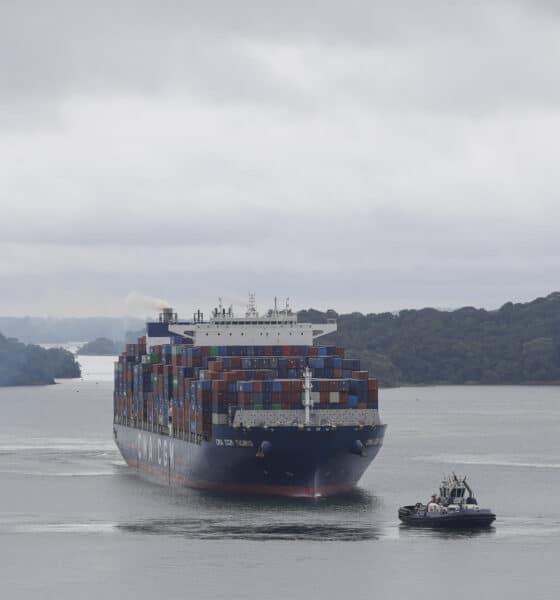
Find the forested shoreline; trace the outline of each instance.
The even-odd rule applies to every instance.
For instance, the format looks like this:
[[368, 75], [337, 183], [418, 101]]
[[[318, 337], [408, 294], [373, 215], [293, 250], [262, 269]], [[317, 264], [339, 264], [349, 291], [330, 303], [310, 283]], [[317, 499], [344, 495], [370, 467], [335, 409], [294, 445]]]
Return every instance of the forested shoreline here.
[[430, 308], [401, 310], [397, 313], [364, 314], [360, 313], [338, 314], [334, 311], [322, 312], [312, 309], [299, 312], [299, 319], [319, 323], [324, 322], [329, 318], [337, 318], [338, 332], [320, 338], [322, 343], [332, 343], [344, 346], [349, 357], [362, 359], [364, 367], [370, 369], [384, 385], [455, 384], [519, 384], [560, 382], [560, 291], [527, 303], [507, 303], [497, 310], [489, 310], [466, 307], [451, 311], [446, 311]]
[[61, 348], [46, 349], [36, 345], [27, 345], [13, 338], [6, 337], [0, 333], [0, 386], [35, 385], [53, 384], [57, 378], [73, 378], [81, 376], [80, 366], [72, 353]]
[[[363, 366], [377, 376], [381, 384], [387, 386], [407, 385], [478, 384], [560, 384], [560, 291], [526, 303], [507, 303], [495, 311], [466, 307], [450, 311], [427, 308], [402, 310], [398, 312], [338, 314], [334, 311], [303, 310], [298, 313], [299, 320], [320, 323], [335, 318], [339, 327], [336, 333], [319, 338], [318, 343], [344, 346], [348, 358], [361, 358]], [[24, 385], [54, 383], [55, 378], [80, 377], [80, 365], [71, 353], [60, 348], [46, 349], [36, 345], [28, 345], [0, 334], [0, 385]], [[98, 338], [79, 349], [82, 354], [113, 354], [124, 342]]]

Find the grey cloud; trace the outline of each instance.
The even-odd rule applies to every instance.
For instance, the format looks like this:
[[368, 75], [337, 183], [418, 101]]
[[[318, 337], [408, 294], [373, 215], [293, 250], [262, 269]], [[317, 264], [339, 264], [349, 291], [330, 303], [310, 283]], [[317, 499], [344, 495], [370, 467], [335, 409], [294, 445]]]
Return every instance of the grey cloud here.
[[[5, 126], [23, 121], [21, 113], [33, 116], [39, 104], [53, 116], [66, 98], [85, 93], [100, 96], [132, 93], [156, 98], [169, 93], [187, 93], [216, 103], [269, 104], [310, 111], [342, 98], [345, 103], [360, 98], [383, 111], [397, 107], [478, 114], [491, 108], [536, 102], [550, 106], [557, 102], [560, 92], [554, 72], [560, 54], [556, 19], [538, 3], [483, 3], [413, 2], [393, 4], [384, 2], [346, 1], [264, 3], [250, 0], [242, 2], [128, 2], [6, 2], [0, 10], [0, 53], [2, 69], [0, 84], [4, 103], [10, 106], [3, 119]], [[324, 85], [306, 87], [271, 68], [270, 57], [277, 48], [298, 50], [301, 66], [312, 77], [319, 73]]]
[[11, 97], [14, 104], [33, 97], [39, 103], [43, 95], [61, 101], [68, 95], [79, 93], [118, 95], [129, 91], [156, 96], [169, 90], [186, 90], [216, 102], [285, 103], [298, 98], [297, 89], [290, 89], [289, 82], [277, 80], [247, 45], [250, 40], [234, 30], [217, 27], [201, 28], [195, 11], [186, 7], [180, 9], [171, 2], [171, 11], [157, 3], [58, 3], [59, 7], [39, 2], [30, 7], [29, 3], [4, 5], [0, 20], [0, 55], [2, 59], [2, 76], [0, 86], [5, 101]]
[[529, 299], [555, 289], [560, 250], [557, 233], [559, 174], [556, 165], [559, 89], [555, 73], [560, 44], [557, 40], [558, 15], [552, 3], [510, 2], [286, 2], [130, 2], [3, 2], [0, 7], [0, 162], [2, 170], [0, 240], [0, 313], [120, 314], [125, 296], [133, 289], [172, 300], [182, 310], [210, 304], [219, 295], [241, 296], [255, 287], [261, 296], [292, 295], [297, 305], [340, 309], [383, 310], [423, 304], [495, 306], [508, 299]]

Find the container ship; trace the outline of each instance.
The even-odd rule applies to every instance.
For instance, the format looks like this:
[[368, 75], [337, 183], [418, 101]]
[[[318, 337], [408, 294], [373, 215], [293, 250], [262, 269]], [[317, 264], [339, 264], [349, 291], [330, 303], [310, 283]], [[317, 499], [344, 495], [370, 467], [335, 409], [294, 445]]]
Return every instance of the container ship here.
[[346, 493], [356, 485], [381, 448], [386, 426], [380, 422], [378, 407], [378, 381], [360, 368], [360, 360], [345, 357], [344, 348], [318, 344], [317, 339], [336, 330], [336, 321], [318, 324], [300, 322], [288, 307], [279, 310], [277, 306], [260, 316], [251, 297], [245, 316], [237, 318], [231, 308], [216, 307], [207, 321], [199, 309], [190, 320], [180, 320], [171, 308], [164, 308], [157, 321], [146, 323], [146, 335], [127, 347], [115, 364], [114, 411], [114, 439], [127, 464], [147, 478], [168, 486], [182, 486], [233, 493], [315, 497]]

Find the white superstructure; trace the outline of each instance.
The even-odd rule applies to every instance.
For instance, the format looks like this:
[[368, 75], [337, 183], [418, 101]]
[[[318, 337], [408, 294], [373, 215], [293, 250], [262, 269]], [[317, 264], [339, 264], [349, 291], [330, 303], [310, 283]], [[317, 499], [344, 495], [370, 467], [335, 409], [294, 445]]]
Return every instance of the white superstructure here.
[[[180, 321], [171, 309], [165, 309], [159, 321], [166, 324], [168, 333], [184, 338], [184, 343], [196, 346], [233, 346], [312, 345], [315, 338], [336, 331], [337, 327], [335, 320], [322, 324], [301, 323], [297, 321], [297, 315], [290, 310], [287, 302], [284, 309], [278, 310], [276, 306], [265, 315], [259, 315], [254, 305], [254, 296], [251, 295], [246, 313], [243, 317], [235, 316], [231, 307], [226, 310], [221, 304], [213, 310], [211, 318], [206, 322], [199, 310], [190, 321]], [[148, 336], [148, 346], [170, 343], [170, 335]]]

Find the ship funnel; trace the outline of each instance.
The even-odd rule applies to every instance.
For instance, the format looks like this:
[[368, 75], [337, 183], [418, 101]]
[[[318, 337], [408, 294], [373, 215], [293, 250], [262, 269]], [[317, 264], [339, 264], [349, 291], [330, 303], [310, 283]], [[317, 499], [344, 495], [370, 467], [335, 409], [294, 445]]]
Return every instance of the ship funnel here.
[[160, 322], [165, 323], [170, 323], [176, 321], [177, 321], [177, 313], [174, 313], [172, 308], [170, 307], [165, 307], [160, 314], [159, 317]]

